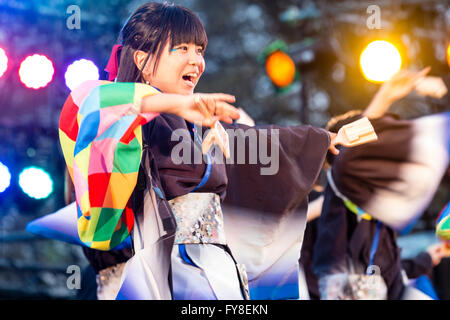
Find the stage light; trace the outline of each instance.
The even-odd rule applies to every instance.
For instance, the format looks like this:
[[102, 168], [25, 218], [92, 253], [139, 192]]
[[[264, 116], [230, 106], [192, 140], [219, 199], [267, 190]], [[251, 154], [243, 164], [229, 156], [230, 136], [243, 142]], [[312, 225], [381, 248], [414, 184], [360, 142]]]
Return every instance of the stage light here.
[[52, 61], [43, 55], [35, 54], [27, 57], [21, 64], [19, 71], [19, 76], [21, 81], [26, 87], [36, 89], [42, 88], [48, 85], [52, 80], [54, 73], [54, 69]]
[[48, 197], [52, 193], [53, 189], [53, 182], [49, 174], [40, 168], [34, 167], [28, 167], [23, 170], [19, 176], [19, 184], [25, 194], [32, 198], [37, 199], [43, 199]]
[[449, 68], [450, 66], [450, 43], [447, 48], [447, 61]]
[[10, 185], [11, 175], [9, 170], [7, 166], [6, 166], [0, 162], [0, 193], [4, 192]]
[[71, 90], [73, 90], [79, 85], [83, 82], [89, 80], [99, 80], [99, 71], [96, 65], [92, 61], [84, 59], [79, 60], [75, 61], [67, 68], [65, 75], [66, 86]]
[[270, 54], [266, 59], [265, 65], [266, 71], [273, 84], [277, 87], [282, 88], [288, 86], [293, 82], [295, 78], [296, 68], [294, 63], [290, 56], [281, 50], [277, 50]]
[[360, 65], [363, 75], [368, 81], [375, 82], [383, 82], [391, 78], [394, 74], [400, 70], [402, 62], [400, 54], [396, 47], [392, 44], [383, 40], [376, 40], [378, 41], [371, 42], [363, 51], [360, 58]]
[[7, 69], [8, 59], [6, 54], [4, 50], [5, 49], [0, 48], [0, 76], [1, 78]]
[[[297, 64], [304, 61], [306, 56], [309, 60], [311, 56], [307, 51], [310, 49], [310, 39], [308, 39], [299, 44], [296, 44], [297, 49], [294, 53], [296, 56], [296, 60], [292, 57], [292, 53], [287, 44], [281, 40], [276, 40], [264, 48], [257, 58], [259, 63], [265, 70], [277, 94], [283, 94], [289, 92], [294, 86], [299, 77], [297, 70]], [[314, 54], [312, 51], [312, 58], [314, 58]]]

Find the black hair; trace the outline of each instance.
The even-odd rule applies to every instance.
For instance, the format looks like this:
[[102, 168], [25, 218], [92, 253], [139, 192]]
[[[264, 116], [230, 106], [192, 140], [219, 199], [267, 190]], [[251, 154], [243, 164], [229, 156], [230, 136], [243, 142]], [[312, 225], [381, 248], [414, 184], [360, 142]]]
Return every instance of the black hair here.
[[119, 39], [123, 47], [120, 53], [118, 74], [117, 79], [118, 82], [143, 82], [143, 76], [142, 71], [134, 64], [134, 54], [138, 49], [148, 53], [148, 56], [144, 64], [145, 67], [151, 55], [155, 57], [154, 73], [165, 45], [170, 40], [170, 50], [182, 43], [193, 43], [202, 47], [205, 51], [208, 41], [206, 32], [202, 23], [198, 17], [191, 11], [184, 7], [166, 2], [162, 3], [149, 2], [139, 7], [129, 18], [122, 29]]

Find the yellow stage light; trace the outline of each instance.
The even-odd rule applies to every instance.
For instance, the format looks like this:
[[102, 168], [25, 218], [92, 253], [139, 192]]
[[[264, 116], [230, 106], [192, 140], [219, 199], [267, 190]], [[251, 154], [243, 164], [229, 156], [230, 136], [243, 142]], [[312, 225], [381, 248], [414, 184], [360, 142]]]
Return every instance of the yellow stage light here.
[[447, 61], [450, 68], [450, 45], [449, 43], [447, 50]]
[[360, 65], [363, 75], [368, 81], [375, 82], [383, 82], [391, 78], [394, 74], [400, 70], [402, 62], [400, 54], [396, 47], [392, 44], [383, 40], [376, 40], [378, 41], [371, 42], [363, 51], [360, 58]]
[[269, 77], [275, 86], [282, 88], [287, 86], [291, 84], [295, 78], [295, 74], [296, 70], [295, 65], [293, 61], [289, 56], [289, 55], [279, 50], [277, 50], [268, 56], [265, 63], [266, 71]]

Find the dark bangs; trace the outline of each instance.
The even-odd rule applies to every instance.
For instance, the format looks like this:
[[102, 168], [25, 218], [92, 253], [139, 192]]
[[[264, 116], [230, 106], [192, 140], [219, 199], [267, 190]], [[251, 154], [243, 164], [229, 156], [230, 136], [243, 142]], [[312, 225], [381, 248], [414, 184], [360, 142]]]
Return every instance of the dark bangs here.
[[174, 4], [150, 2], [139, 7], [131, 16], [121, 31], [121, 40], [123, 47], [120, 58], [119, 70], [117, 80], [123, 82], [139, 82], [143, 81], [142, 71], [137, 68], [134, 62], [134, 53], [138, 50], [142, 50], [150, 54], [144, 64], [146, 65], [151, 54], [155, 58], [155, 67], [153, 71], [155, 73], [161, 54], [168, 40], [170, 43], [170, 51], [175, 46], [182, 43], [193, 43], [202, 47], [205, 51], [208, 41], [206, 32], [200, 20], [193, 12], [186, 8]]
[[167, 16], [167, 24], [166, 24], [169, 28], [168, 32], [169, 32], [171, 40], [171, 49], [176, 46], [182, 43], [193, 43], [196, 45], [201, 46], [205, 51], [208, 41], [207, 36], [203, 25], [197, 16], [187, 9], [174, 6], [169, 8]]

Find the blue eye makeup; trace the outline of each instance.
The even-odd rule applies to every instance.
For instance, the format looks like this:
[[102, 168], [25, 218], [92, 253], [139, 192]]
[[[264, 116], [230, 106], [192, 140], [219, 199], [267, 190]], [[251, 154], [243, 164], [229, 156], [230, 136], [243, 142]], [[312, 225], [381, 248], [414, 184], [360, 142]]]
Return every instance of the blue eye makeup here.
[[[174, 48], [169, 51], [169, 52], [173, 52], [180, 49], [187, 49], [187, 47], [185, 46], [180, 46], [175, 48]], [[197, 51], [203, 55], [204, 54], [204, 50], [202, 47], [201, 49], [197, 49]]]

